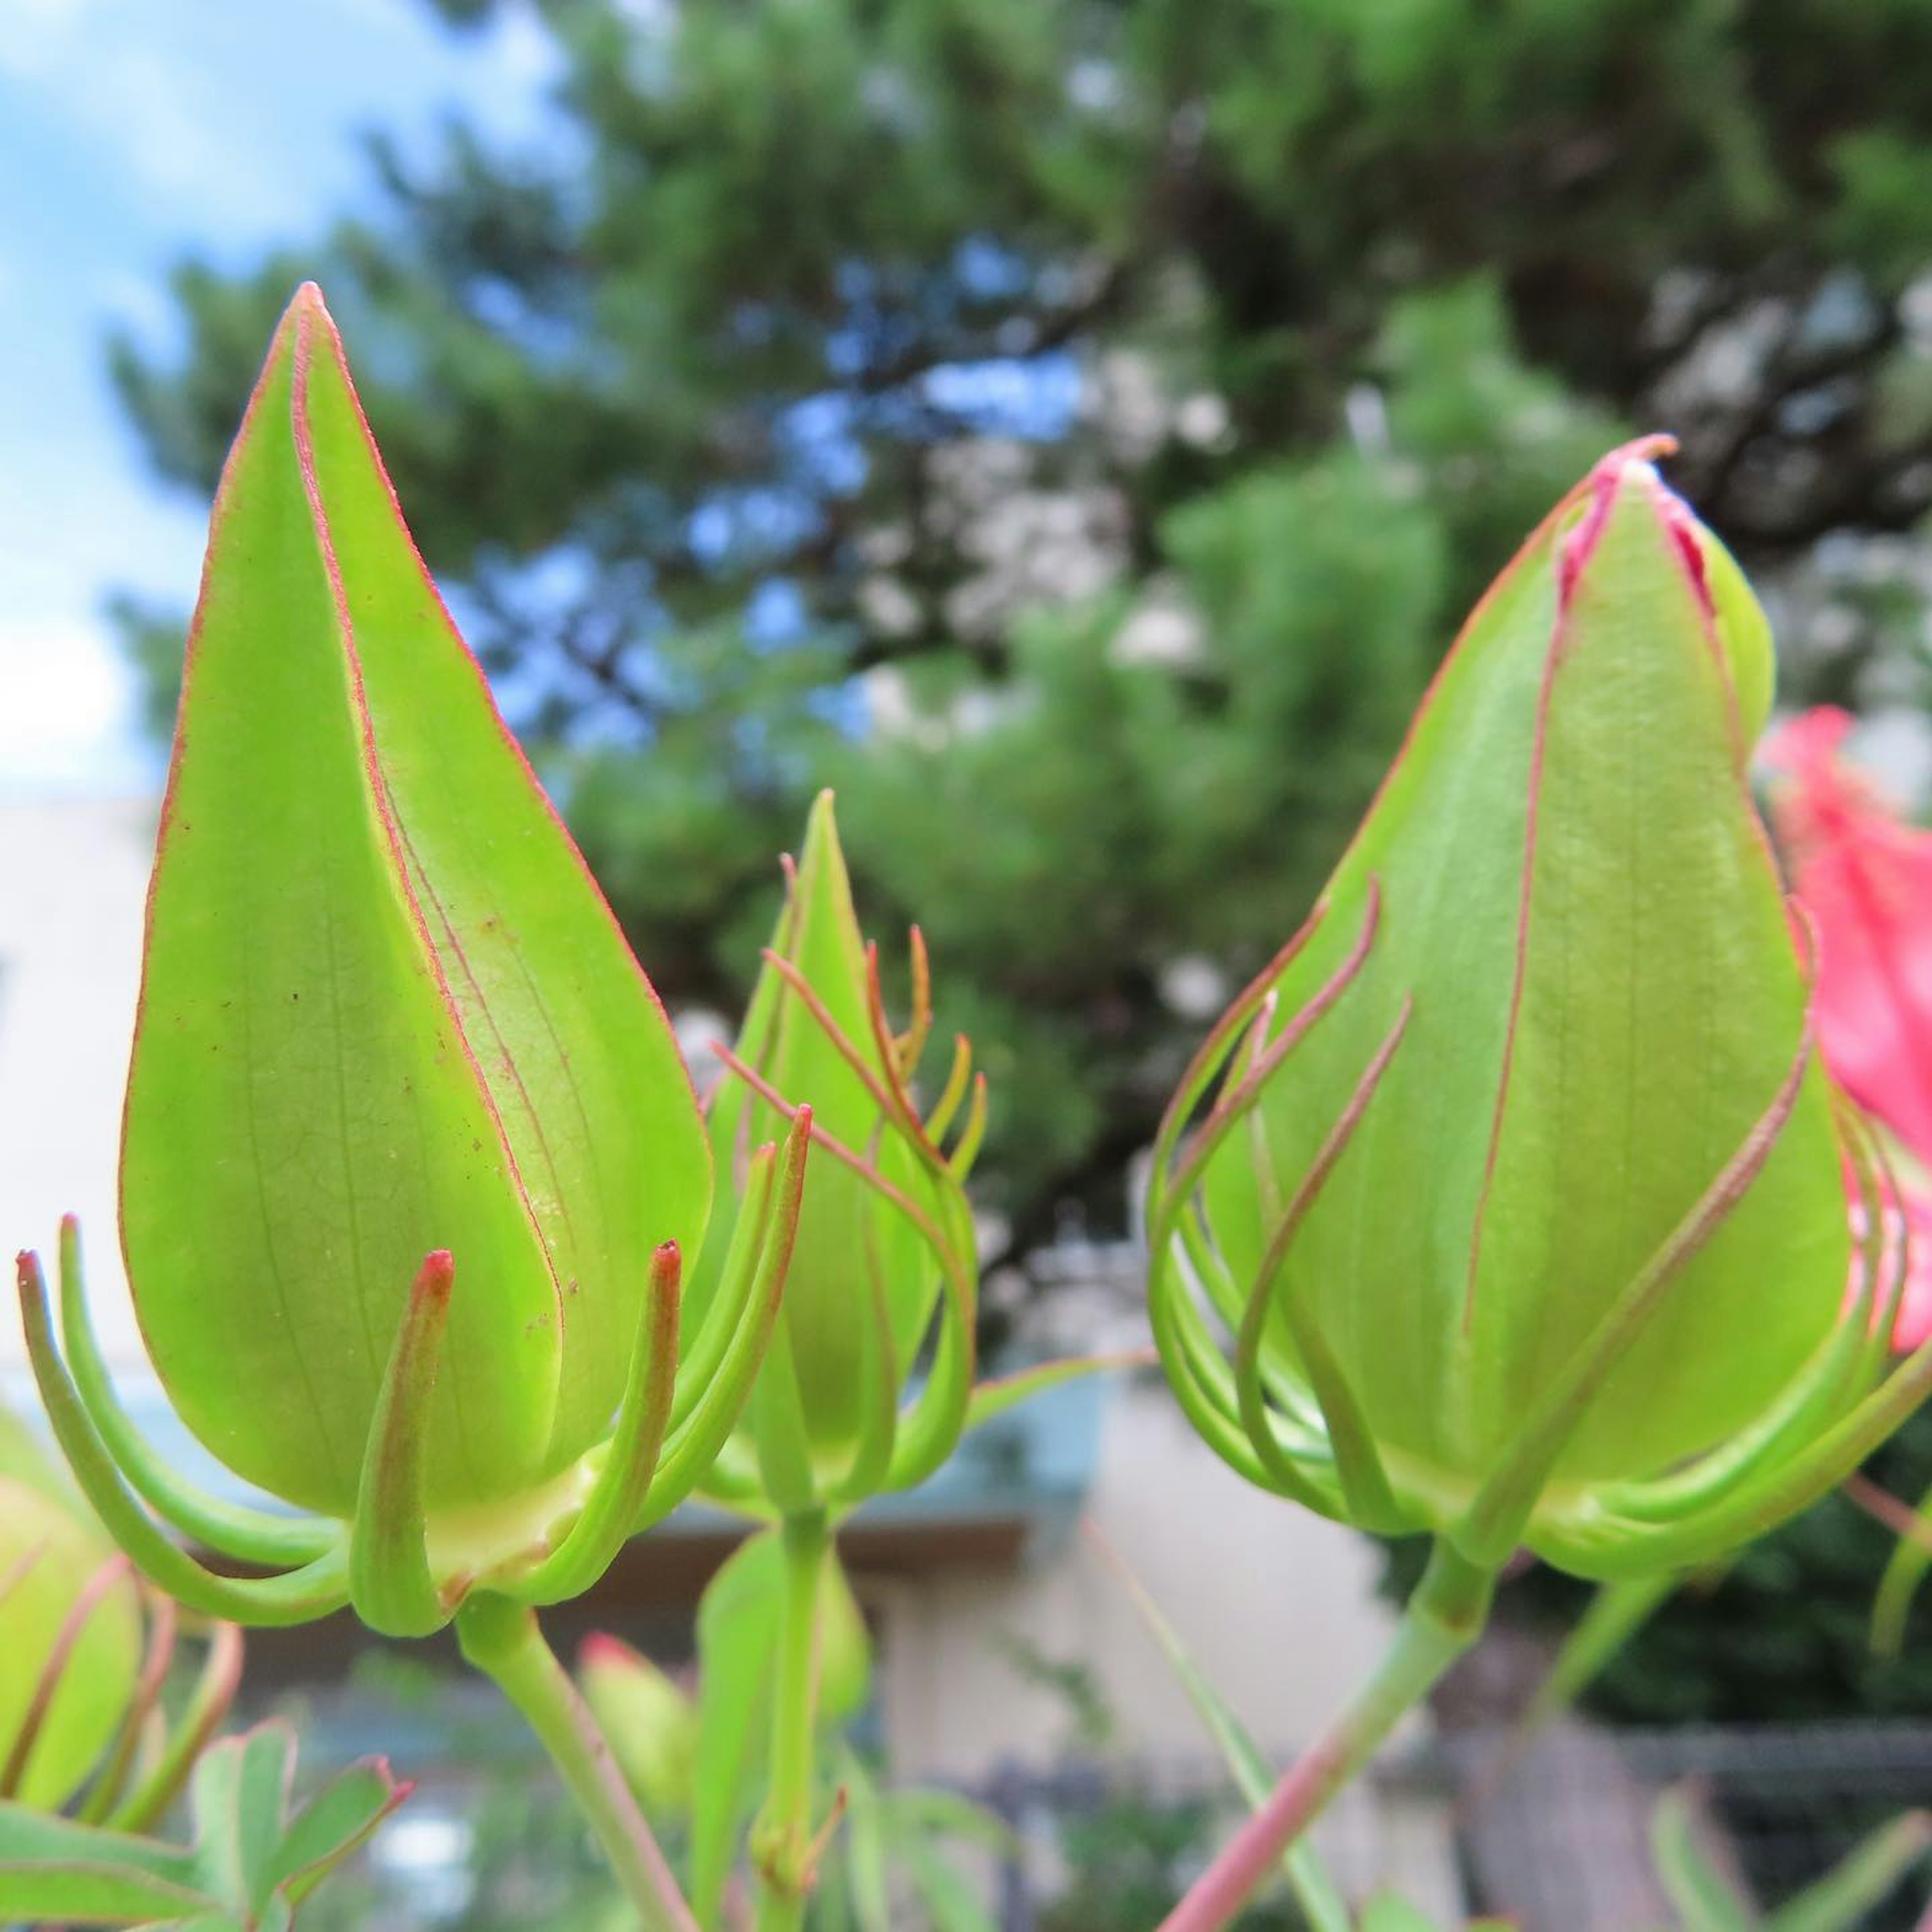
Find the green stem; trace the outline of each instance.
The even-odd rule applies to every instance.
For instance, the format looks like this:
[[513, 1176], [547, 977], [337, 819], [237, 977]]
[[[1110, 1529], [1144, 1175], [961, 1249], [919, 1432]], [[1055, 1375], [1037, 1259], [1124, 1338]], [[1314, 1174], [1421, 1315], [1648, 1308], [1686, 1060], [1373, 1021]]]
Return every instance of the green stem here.
[[459, 1646], [467, 1661], [493, 1680], [531, 1726], [599, 1840], [616, 1876], [649, 1932], [699, 1932], [697, 1924], [592, 1713], [542, 1634], [534, 1610], [508, 1598], [480, 1592], [466, 1601], [454, 1619]]
[[1356, 1699], [1286, 1773], [1263, 1805], [1252, 1814], [1163, 1922], [1160, 1932], [1218, 1932], [1233, 1920], [1250, 1896], [1327, 1804], [1364, 1766], [1403, 1715], [1417, 1704], [1484, 1628], [1495, 1580], [1493, 1572], [1472, 1564], [1439, 1538], [1388, 1654]]
[[828, 1522], [823, 1509], [786, 1516], [780, 1529], [784, 1565], [768, 1790], [752, 1843], [759, 1880], [758, 1932], [799, 1932], [811, 1883], [819, 1606], [824, 1562], [831, 1546]]

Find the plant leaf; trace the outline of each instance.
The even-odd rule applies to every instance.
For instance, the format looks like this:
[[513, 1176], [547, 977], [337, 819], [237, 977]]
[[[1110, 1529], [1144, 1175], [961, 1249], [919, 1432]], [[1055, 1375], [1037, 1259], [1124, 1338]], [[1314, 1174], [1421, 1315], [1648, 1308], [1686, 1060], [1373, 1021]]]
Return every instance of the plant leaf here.
[[1932, 1816], [1922, 1810], [1903, 1814], [1870, 1834], [1819, 1880], [1768, 1916], [1764, 1932], [1854, 1932], [1932, 1849]]
[[1682, 1920], [1682, 1932], [1750, 1932], [1757, 1917], [1749, 1901], [1741, 1897], [1727, 1877], [1711, 1864], [1695, 1840], [1698, 1809], [1689, 1787], [1680, 1785], [1664, 1792], [1653, 1808], [1650, 1833], [1654, 1858], [1665, 1892]]
[[[716, 1923], [742, 1832], [761, 1788], [764, 1748], [769, 1732], [782, 1598], [782, 1556], [777, 1532], [767, 1529], [748, 1538], [712, 1580], [700, 1599], [698, 1617], [698, 1722], [692, 1826], [691, 1904], [700, 1924]], [[819, 1674], [817, 1718], [820, 1730], [830, 1731], [850, 1718], [864, 1702], [869, 1683], [869, 1653], [863, 1622], [834, 1547], [822, 1566], [818, 1624]]]

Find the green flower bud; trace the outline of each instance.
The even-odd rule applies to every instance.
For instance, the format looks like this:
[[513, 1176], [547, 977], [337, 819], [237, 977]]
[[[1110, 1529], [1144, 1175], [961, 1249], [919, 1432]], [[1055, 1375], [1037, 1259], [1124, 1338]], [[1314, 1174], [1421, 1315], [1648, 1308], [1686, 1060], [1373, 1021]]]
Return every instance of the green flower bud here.
[[[42, 1320], [35, 1360], [62, 1438], [106, 1520], [164, 1583], [236, 1616], [286, 1620], [352, 1600], [368, 1622], [400, 1634], [436, 1628], [476, 1583], [544, 1600], [584, 1588], [637, 1524], [694, 1484], [735, 1417], [770, 1322], [803, 1150], [757, 1156], [763, 1207], [710, 1298], [715, 1323], [683, 1325], [698, 1372], [679, 1373], [682, 1261], [704, 1234], [711, 1178], [703, 1119], [667, 1020], [586, 868], [506, 728], [412, 546], [319, 295], [305, 289], [284, 316], [223, 476], [190, 648], [153, 884], [123, 1138], [122, 1237], [137, 1311], [157, 1373], [188, 1426], [234, 1472], [319, 1520], [299, 1523], [209, 1510], [140, 1451], [69, 1304], [70, 1393]], [[95, 1452], [111, 1448], [134, 1486], [192, 1534], [296, 1571], [243, 1594], [185, 1576]], [[22, 1274], [32, 1334], [38, 1271]]]
[[[964, 1423], [971, 1388], [975, 1282], [972, 1223], [962, 1185], [984, 1128], [984, 1080], [972, 1078], [968, 1043], [957, 1040], [950, 1075], [928, 1114], [922, 1120], [910, 1087], [931, 1025], [925, 952], [913, 934], [914, 1023], [907, 1034], [894, 1035], [883, 1010], [876, 952], [861, 937], [828, 793], [813, 808], [800, 857], [725, 1081], [712, 1097], [709, 1119], [715, 1157], [736, 1213], [746, 1211], [746, 1150], [783, 1130], [795, 1102], [810, 1102], [820, 1148], [802, 1208], [778, 1329], [748, 1419], [754, 1450], [741, 1448], [728, 1500], [766, 1502], [783, 1514], [826, 1503], [848, 1507], [878, 1490], [922, 1481], [950, 1451]], [[930, 1375], [919, 1400], [902, 1415], [902, 1390], [936, 1319], [939, 1336]], [[940, 1147], [964, 1106], [966, 1117], [951, 1154]], [[702, 1307], [710, 1282], [702, 1274], [694, 1285], [693, 1306]]]
[[650, 1660], [614, 1636], [593, 1632], [580, 1646], [578, 1675], [583, 1692], [646, 1816], [658, 1820], [688, 1815], [693, 1798], [698, 1737], [698, 1705]]
[[[1737, 1540], [1821, 1487], [1880, 1413], [1864, 1399], [1884, 1370], [1868, 1324], [1838, 1322], [1849, 1262], [1839, 1102], [1812, 1058], [1807, 968], [1745, 782], [1747, 755], [1769, 706], [1768, 630], [1733, 562], [1659, 480], [1641, 446], [1608, 458], [1538, 532], [1472, 617], [1310, 922], [1222, 1022], [1178, 1094], [1160, 1138], [1149, 1208], [1156, 1330], [1175, 1389], [1210, 1442], [1251, 1478], [1378, 1531], [1436, 1530], [1484, 1564], [1522, 1539], [1554, 1562], [1591, 1574], [1643, 1567]], [[1863, 1268], [1865, 1302], [1897, 1294], [1896, 1269]], [[1221, 1087], [1190, 1141], [1188, 1121], [1218, 1073]]]
[[0, 1799], [16, 1798], [38, 1810], [56, 1810], [67, 1802], [106, 1753], [134, 1695], [142, 1651], [139, 1590], [124, 1558], [44, 1462], [12, 1417], [0, 1414]]

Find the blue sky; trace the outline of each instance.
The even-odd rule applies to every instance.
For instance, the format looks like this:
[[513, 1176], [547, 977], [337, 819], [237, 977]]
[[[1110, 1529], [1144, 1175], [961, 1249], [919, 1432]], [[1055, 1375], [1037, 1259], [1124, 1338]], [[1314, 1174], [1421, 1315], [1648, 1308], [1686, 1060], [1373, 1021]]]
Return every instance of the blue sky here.
[[126, 791], [155, 782], [159, 761], [134, 732], [131, 686], [102, 613], [106, 596], [124, 586], [186, 608], [192, 601], [205, 532], [206, 507], [152, 478], [106, 380], [102, 338], [116, 321], [160, 345], [172, 339], [164, 273], [184, 249], [238, 267], [273, 242], [297, 242], [371, 194], [356, 136], [373, 125], [422, 140], [454, 110], [513, 142], [542, 140], [556, 50], [531, 14], [511, 10], [484, 35], [450, 35], [421, 0], [7, 0], [0, 36], [0, 788]]

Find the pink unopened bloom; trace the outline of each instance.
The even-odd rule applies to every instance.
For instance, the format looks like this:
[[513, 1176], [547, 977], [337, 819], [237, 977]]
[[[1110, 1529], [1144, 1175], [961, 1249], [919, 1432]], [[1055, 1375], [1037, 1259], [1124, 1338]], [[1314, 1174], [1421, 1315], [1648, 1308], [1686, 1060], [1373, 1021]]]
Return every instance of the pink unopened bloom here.
[[[1932, 1168], [1932, 833], [1911, 826], [1870, 781], [1841, 760], [1840, 749], [1854, 722], [1843, 710], [1820, 706], [1790, 720], [1766, 743], [1765, 757], [1777, 776], [1772, 799], [1775, 826], [1795, 893], [1808, 912], [1816, 937], [1816, 1018], [1820, 1047], [1832, 1075], [1853, 1100], [1894, 1138], [1902, 1151], [1900, 1202], [1886, 1211], [1886, 1248], [1905, 1240], [1908, 1271], [1893, 1339], [1897, 1348], [1912, 1348], [1932, 1335], [1932, 1195], [1923, 1171]], [[1863, 1236], [1864, 1210], [1853, 1205], [1854, 1232]]]
[[1843, 710], [1827, 707], [1808, 711], [1785, 725], [1766, 745], [1766, 758], [1782, 778], [1773, 796], [1774, 821], [1795, 891], [1811, 916], [1818, 937], [1817, 1022], [1821, 1048], [1835, 1078], [1858, 1104], [1891, 1130], [1920, 1162], [1932, 1165], [1932, 834], [1907, 825], [1868, 779], [1844, 764], [1838, 753], [1853, 722]]

